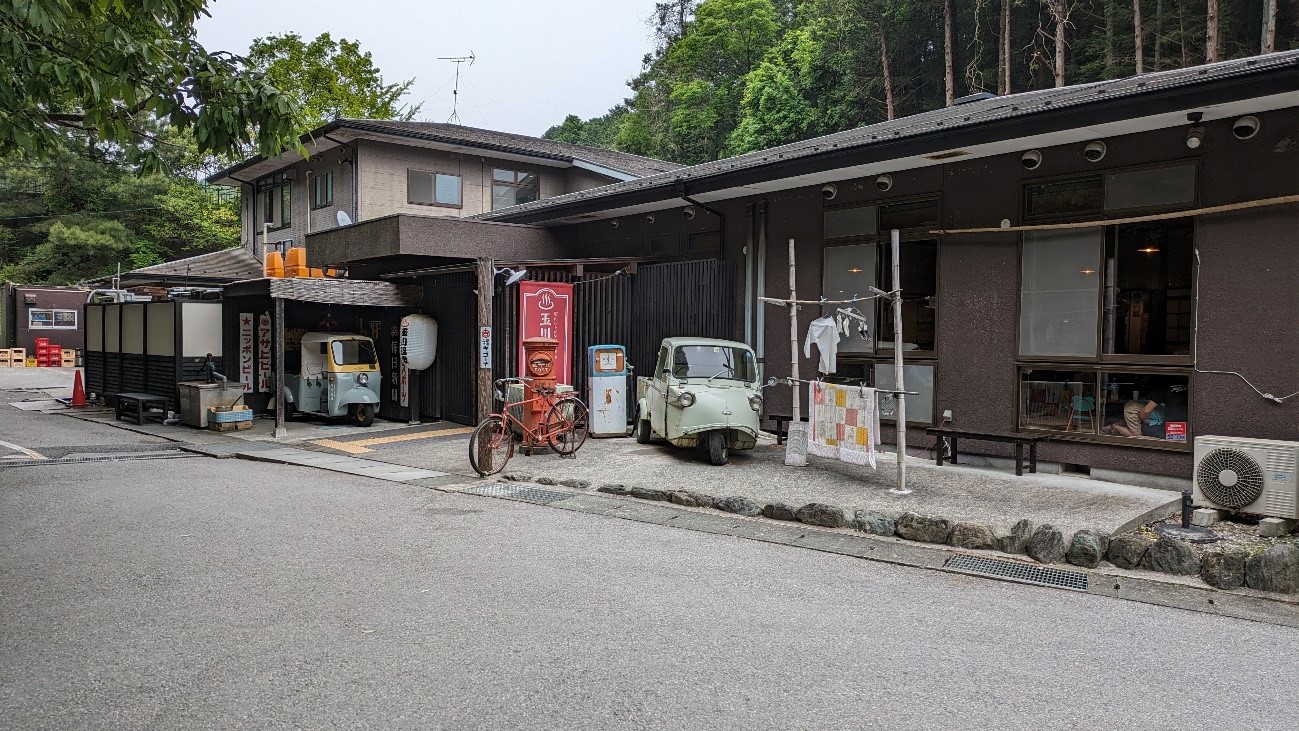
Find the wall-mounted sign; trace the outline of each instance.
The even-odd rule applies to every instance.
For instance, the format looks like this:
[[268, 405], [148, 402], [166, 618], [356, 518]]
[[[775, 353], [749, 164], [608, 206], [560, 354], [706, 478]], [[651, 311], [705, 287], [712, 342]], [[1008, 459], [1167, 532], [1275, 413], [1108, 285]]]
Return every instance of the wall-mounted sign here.
[[1187, 422], [1167, 422], [1165, 435], [1167, 441], [1178, 441], [1185, 442], [1187, 438]]
[[542, 337], [558, 340], [555, 374], [558, 383], [572, 384], [571, 360], [572, 340], [572, 285], [567, 283], [541, 282], [524, 281], [519, 283], [520, 300], [519, 363], [523, 363], [522, 341], [529, 338]]
[[488, 327], [481, 327], [479, 331], [480, 342], [479, 343], [480, 369], [490, 369], [492, 365], [492, 329], [489, 325]]
[[268, 312], [262, 312], [259, 317], [257, 340], [257, 392], [271, 392], [271, 346], [272, 342], [271, 317]]
[[240, 313], [239, 318], [239, 377], [243, 392], [252, 392], [254, 385], [254, 313]]

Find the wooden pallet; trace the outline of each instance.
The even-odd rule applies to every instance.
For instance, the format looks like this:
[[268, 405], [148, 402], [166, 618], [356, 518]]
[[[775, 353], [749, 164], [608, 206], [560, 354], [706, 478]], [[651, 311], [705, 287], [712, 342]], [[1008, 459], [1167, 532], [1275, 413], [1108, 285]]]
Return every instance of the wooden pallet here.
[[218, 432], [227, 432], [237, 430], [246, 430], [251, 429], [253, 425], [253, 421], [243, 421], [222, 423], [209, 421], [207, 429]]

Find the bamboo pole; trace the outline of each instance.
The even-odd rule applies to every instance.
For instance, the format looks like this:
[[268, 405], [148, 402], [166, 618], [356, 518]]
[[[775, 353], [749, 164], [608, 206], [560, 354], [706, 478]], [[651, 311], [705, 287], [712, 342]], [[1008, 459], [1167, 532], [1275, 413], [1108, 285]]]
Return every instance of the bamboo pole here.
[[[803, 430], [800, 405], [800, 389], [795, 384], [792, 388], [792, 417], [789, 427], [789, 437], [787, 441], [785, 464], [791, 466], [806, 466], [806, 434]], [[798, 304], [790, 304], [791, 362], [791, 377], [797, 382], [800, 377], [798, 339]], [[795, 239], [789, 238], [788, 243], [790, 302], [797, 302], [796, 284]], [[801, 441], [802, 452], [797, 448]], [[796, 435], [803, 435], [800, 440]]]
[[900, 262], [900, 231], [894, 228], [891, 232], [892, 274], [893, 294], [891, 298], [893, 303], [894, 337], [894, 372], [896, 408], [897, 485], [888, 492], [900, 495], [910, 494], [912, 491], [906, 487], [906, 398], [904, 377], [903, 337], [902, 328]]
[[1122, 218], [1069, 223], [959, 229], [942, 229], [929, 231], [929, 233], [939, 235], [950, 235], [984, 233], [1006, 233], [1034, 231], [1062, 230], [1147, 222], [1232, 212], [1262, 207], [1294, 203], [1299, 203], [1299, 195], [1289, 195], [1277, 197], [1171, 212]]

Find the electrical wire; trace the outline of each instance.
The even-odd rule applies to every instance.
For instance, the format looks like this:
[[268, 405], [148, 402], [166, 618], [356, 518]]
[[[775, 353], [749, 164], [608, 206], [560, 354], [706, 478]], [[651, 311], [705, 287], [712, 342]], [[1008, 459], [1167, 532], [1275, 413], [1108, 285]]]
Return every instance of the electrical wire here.
[[[1281, 405], [1287, 400], [1299, 395], [1299, 391], [1283, 396], [1278, 397], [1269, 392], [1265, 392], [1261, 390], [1242, 374], [1236, 371], [1202, 369], [1197, 366], [1193, 367], [1194, 372], [1199, 373], [1227, 375], [1233, 375], [1239, 378], [1261, 397]], [[1201, 261], [1199, 252], [1197, 247], [1194, 251], [1196, 262], [1195, 289], [1195, 309], [1192, 338], [1192, 351], [1198, 355], [1198, 318], [1200, 307], [1199, 301]]]
[[105, 215], [131, 212], [159, 210], [163, 207], [156, 206], [149, 207], [122, 209], [106, 211], [86, 211], [58, 214], [22, 216], [10, 216], [0, 217], [0, 221], [19, 220], [30, 220], [82, 216]]

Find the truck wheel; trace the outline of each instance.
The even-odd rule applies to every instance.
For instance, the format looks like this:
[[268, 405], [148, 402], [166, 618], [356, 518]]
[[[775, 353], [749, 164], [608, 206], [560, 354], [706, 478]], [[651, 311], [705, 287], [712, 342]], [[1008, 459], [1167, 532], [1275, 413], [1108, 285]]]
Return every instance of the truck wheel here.
[[705, 440], [711, 464], [718, 466], [727, 464], [729, 456], [729, 449], [726, 442], [725, 433], [721, 431], [711, 431], [706, 434]]
[[372, 425], [374, 418], [374, 412], [372, 406], [368, 404], [354, 404], [349, 407], [349, 416], [351, 420], [355, 425], [363, 427], [368, 427]]
[[650, 423], [648, 419], [642, 419], [638, 418], [635, 433], [637, 443], [642, 444], [650, 444], [652, 437]]
[[285, 401], [284, 407], [284, 421], [287, 422], [293, 419], [296, 414], [296, 409], [294, 403], [289, 401]]

